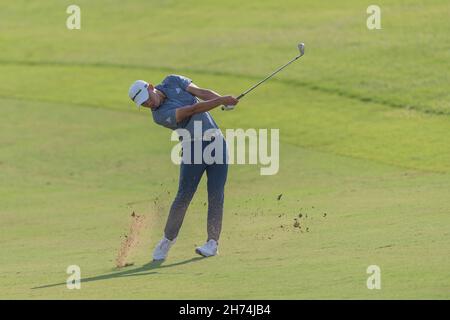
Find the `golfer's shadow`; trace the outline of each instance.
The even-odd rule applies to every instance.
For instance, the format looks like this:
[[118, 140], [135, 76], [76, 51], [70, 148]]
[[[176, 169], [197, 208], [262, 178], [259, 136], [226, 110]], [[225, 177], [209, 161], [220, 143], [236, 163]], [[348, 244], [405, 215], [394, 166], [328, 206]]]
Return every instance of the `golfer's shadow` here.
[[[190, 263], [198, 261], [204, 259], [203, 257], [195, 257], [190, 259], [166, 265], [162, 265], [163, 261], [153, 261], [149, 263], [145, 264], [140, 267], [119, 272], [113, 272], [108, 274], [92, 277], [81, 279], [81, 283], [91, 282], [123, 277], [140, 276], [155, 274], [158, 274], [158, 272], [153, 270], [173, 267]], [[66, 285], [66, 282], [58, 283], [30, 288], [33, 289], [40, 289], [58, 286], [62, 285]]]

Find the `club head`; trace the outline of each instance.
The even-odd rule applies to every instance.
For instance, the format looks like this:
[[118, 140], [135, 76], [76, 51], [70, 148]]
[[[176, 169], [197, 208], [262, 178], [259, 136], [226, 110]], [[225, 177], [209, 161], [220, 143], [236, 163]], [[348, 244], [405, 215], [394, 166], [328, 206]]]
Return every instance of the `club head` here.
[[298, 57], [300, 57], [304, 55], [305, 46], [304, 43], [300, 43], [299, 42], [298, 47], [300, 54]]

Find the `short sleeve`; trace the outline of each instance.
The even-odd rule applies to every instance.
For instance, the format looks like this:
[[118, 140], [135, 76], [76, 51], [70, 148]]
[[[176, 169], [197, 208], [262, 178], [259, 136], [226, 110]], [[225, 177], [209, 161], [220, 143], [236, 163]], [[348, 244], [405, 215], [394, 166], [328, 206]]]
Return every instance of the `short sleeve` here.
[[158, 108], [157, 110], [153, 111], [152, 112], [153, 118], [156, 123], [163, 126], [168, 128], [175, 129], [177, 128], [176, 117], [176, 109], [164, 109]]
[[189, 78], [184, 76], [172, 74], [167, 77], [164, 82], [170, 86], [170, 84], [175, 85], [178, 87], [182, 88], [184, 91], [192, 82], [193, 81]]
[[181, 88], [185, 90], [186, 90], [186, 89], [192, 82], [192, 80], [191, 79], [184, 76], [180, 76], [182, 75], [178, 76], [178, 80]]

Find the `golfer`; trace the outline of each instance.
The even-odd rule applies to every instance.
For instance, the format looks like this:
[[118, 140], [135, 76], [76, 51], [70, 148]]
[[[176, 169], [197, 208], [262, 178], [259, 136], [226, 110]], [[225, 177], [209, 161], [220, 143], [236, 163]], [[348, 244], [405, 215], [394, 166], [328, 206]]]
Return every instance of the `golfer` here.
[[[217, 138], [223, 144], [222, 155], [218, 155], [221, 161], [204, 161], [203, 156], [200, 161], [192, 161], [194, 157], [194, 144], [198, 143], [194, 138], [189, 141], [182, 141], [182, 151], [183, 155], [180, 167], [179, 185], [177, 194], [171, 206], [164, 232], [164, 236], [154, 249], [153, 260], [166, 260], [170, 247], [175, 243], [187, 209], [195, 193], [202, 176], [206, 170], [207, 178], [208, 204], [207, 227], [207, 240], [204, 245], [196, 248], [195, 252], [205, 257], [218, 255], [218, 243], [222, 224], [224, 197], [224, 190], [228, 169], [225, 140], [216, 123], [208, 111], [222, 105], [233, 106], [237, 104], [238, 100], [231, 96], [222, 96], [211, 90], [200, 88], [193, 83], [191, 79], [178, 75], [169, 75], [158, 85], [154, 86], [142, 80], [134, 81], [129, 90], [129, 97], [138, 107], [142, 106], [151, 109], [154, 122], [172, 130], [183, 129], [188, 130], [191, 137], [195, 137], [194, 127], [198, 128], [200, 123], [202, 132], [216, 130], [217, 134], [211, 140], [201, 139], [200, 146], [204, 149]], [[186, 159], [185, 154], [192, 154], [192, 159]], [[216, 154], [214, 159], [218, 158]]]

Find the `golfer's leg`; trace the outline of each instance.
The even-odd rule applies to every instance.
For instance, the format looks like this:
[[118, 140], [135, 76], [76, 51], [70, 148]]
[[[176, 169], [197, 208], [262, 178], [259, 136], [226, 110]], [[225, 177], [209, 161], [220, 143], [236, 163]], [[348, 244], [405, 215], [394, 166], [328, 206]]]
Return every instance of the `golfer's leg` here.
[[195, 193], [204, 171], [206, 167], [201, 164], [180, 164], [180, 175], [178, 192], [172, 204], [166, 224], [164, 233], [166, 238], [172, 240], [176, 238], [181, 227], [187, 209]]
[[213, 239], [217, 241], [219, 240], [221, 230], [222, 226], [223, 210], [224, 200], [224, 190], [227, 177], [228, 166], [225, 162], [225, 164], [215, 164], [208, 166], [206, 170], [208, 179], [207, 183], [208, 193], [208, 213], [207, 224], [208, 240]]

